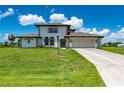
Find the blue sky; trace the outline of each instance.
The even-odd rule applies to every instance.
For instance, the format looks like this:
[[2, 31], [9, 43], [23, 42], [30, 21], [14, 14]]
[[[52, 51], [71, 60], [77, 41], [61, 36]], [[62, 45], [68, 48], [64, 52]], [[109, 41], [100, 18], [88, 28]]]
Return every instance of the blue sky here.
[[[74, 25], [77, 29], [78, 30], [86, 32], [96, 33], [99, 34], [103, 34], [105, 35], [104, 42], [113, 41], [120, 41], [124, 42], [124, 18], [124, 6], [90, 6], [80, 5], [82, 6], [76, 5], [72, 5], [62, 6], [63, 5], [54, 6], [56, 5], [52, 6], [43, 5], [37, 6], [28, 6], [30, 5], [24, 6], [25, 5], [18, 6], [20, 5], [14, 6], [2, 6], [1, 4], [0, 9], [0, 41], [6, 41], [7, 37], [7, 35], [11, 33], [17, 35], [21, 35], [31, 33], [37, 33], [37, 29], [33, 24], [36, 23], [48, 23], [52, 21], [63, 22], [61, 23], [65, 22]], [[27, 20], [28, 17], [32, 18], [36, 18], [32, 21], [33, 20], [31, 19]], [[31, 22], [31, 21], [34, 22], [32, 23]], [[51, 15], [51, 19], [50, 17]], [[57, 15], [57, 19], [56, 17]], [[78, 24], [78, 28], [77, 26]]]

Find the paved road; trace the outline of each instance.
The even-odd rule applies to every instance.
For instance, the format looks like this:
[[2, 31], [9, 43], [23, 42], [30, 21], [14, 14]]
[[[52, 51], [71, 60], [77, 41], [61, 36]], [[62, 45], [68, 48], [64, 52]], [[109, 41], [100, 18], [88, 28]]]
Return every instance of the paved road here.
[[74, 50], [75, 50], [85, 57], [94, 64], [95, 64], [95, 65], [101, 76], [106, 84], [106, 86], [124, 86], [124, 55], [121, 55], [105, 51], [99, 49], [91, 48], [74, 48]]

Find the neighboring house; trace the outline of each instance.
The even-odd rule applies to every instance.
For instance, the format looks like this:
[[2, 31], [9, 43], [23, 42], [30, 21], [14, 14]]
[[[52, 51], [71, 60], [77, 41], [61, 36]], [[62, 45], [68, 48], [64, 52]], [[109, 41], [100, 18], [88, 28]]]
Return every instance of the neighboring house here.
[[50, 24], [38, 24], [34, 25], [38, 28], [38, 34], [29, 34], [21, 36], [16, 36], [16, 38], [19, 38], [20, 46], [20, 47], [24, 48], [35, 47], [59, 47], [74, 48], [72, 47], [79, 48], [96, 48], [100, 47], [101, 42], [101, 38], [102, 40], [103, 36], [98, 36], [100, 35], [86, 33], [80, 32], [73, 32], [76, 30], [72, 29], [71, 30], [71, 25], [62, 24], [58, 24], [52, 23]]
[[120, 47], [124, 47], [124, 44], [119, 44], [116, 46]]

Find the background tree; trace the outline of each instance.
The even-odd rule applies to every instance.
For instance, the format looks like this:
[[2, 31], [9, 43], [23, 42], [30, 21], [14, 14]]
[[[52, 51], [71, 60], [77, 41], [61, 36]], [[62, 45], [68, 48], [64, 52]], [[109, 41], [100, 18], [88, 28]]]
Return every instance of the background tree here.
[[11, 43], [12, 45], [15, 39], [15, 36], [13, 34], [9, 34], [11, 35], [8, 35], [8, 40], [12, 42]]

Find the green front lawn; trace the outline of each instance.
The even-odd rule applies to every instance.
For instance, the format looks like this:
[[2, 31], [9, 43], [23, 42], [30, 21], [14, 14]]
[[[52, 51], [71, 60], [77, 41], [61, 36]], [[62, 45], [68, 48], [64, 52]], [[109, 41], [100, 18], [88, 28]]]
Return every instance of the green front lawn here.
[[75, 87], [80, 86], [84, 87], [85, 86], [105, 86], [104, 82], [103, 81], [95, 67], [95, 66], [79, 54], [74, 51], [75, 50], [69, 49], [61, 49], [59, 54], [56, 53], [56, 49], [52, 48], [44, 48], [30, 49], [10, 48], [0, 48], [0, 86], [65, 86], [63, 87], [68, 86], [68, 87], [75, 86]]
[[124, 48], [122, 47], [102, 47], [102, 49], [108, 51], [120, 54], [124, 55]]

